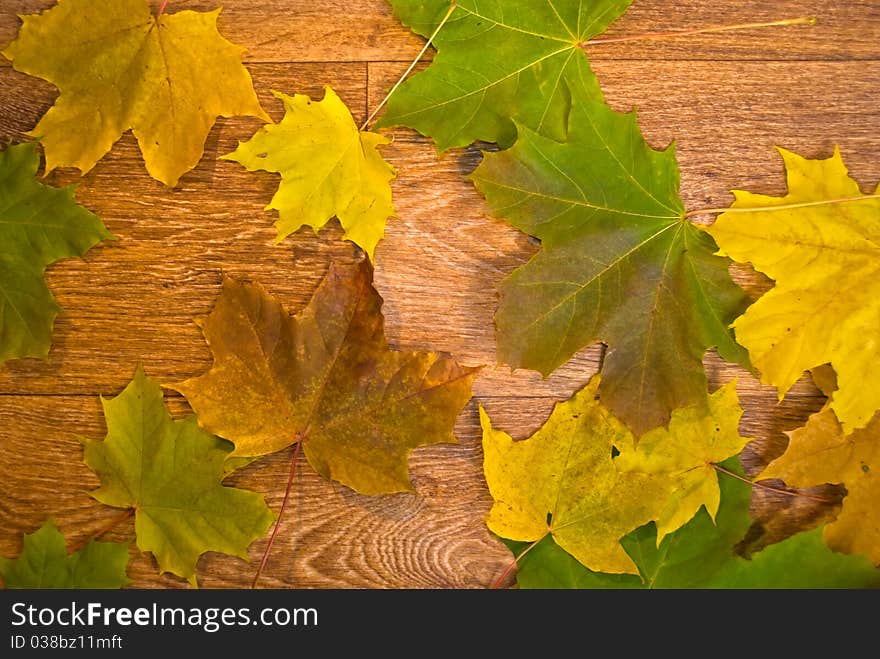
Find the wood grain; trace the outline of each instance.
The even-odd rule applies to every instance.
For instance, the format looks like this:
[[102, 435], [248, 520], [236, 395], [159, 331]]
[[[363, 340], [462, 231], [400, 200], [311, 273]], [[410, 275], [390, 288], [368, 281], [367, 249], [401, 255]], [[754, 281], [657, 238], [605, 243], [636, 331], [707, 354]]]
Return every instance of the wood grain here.
[[[73, 544], [118, 514], [87, 496], [98, 483], [82, 462], [78, 436], [104, 436], [98, 395], [117, 395], [141, 361], [150, 375], [167, 384], [201, 373], [211, 357], [192, 319], [211, 310], [223, 274], [258, 279], [293, 311], [305, 304], [332, 259], [351, 260], [357, 255], [334, 221], [316, 237], [308, 228], [275, 246], [272, 212], [263, 211], [278, 183], [276, 175], [249, 173], [235, 163], [218, 160], [261, 125], [256, 119], [221, 119], [209, 136], [203, 161], [171, 191], [147, 176], [132, 136], [126, 135], [89, 175], [61, 169], [47, 177], [55, 185], [78, 183], [77, 199], [102, 217], [118, 239], [49, 269], [48, 282], [63, 308], [48, 360], [16, 360], [0, 369], [0, 556], [19, 552], [22, 532], [31, 532], [52, 514]], [[455, 430], [461, 444], [418, 449], [410, 460], [417, 494], [366, 498], [320, 479], [302, 462], [293, 508], [286, 517], [262, 583], [272, 587], [485, 588], [507, 565], [511, 554], [487, 532], [483, 520], [491, 502], [482, 476], [477, 405], [484, 404], [496, 424], [520, 439], [542, 425], [556, 401], [566, 399], [597, 371], [598, 347], [588, 347], [548, 378], [496, 364], [493, 322], [497, 283], [538, 251], [535, 242], [494, 217], [466, 178], [482, 157], [477, 146], [438, 155], [431, 142], [406, 129], [395, 129], [384, 156], [399, 170], [393, 189], [398, 213], [376, 253], [376, 286], [383, 297], [388, 337], [396, 348], [451, 351], [466, 365], [486, 364]], [[610, 35], [816, 14], [821, 20], [815, 28], [783, 28], [590, 48], [590, 54], [611, 105], [621, 111], [638, 105], [642, 130], [655, 148], [676, 141], [682, 176], [682, 196], [689, 209], [727, 205], [733, 187], [769, 194], [784, 193], [784, 174], [775, 144], [812, 157], [828, 156], [838, 143], [852, 173], [867, 191], [880, 179], [876, 100], [880, 75], [880, 4], [866, 0], [842, 3], [685, 1], [675, 4], [641, 0], [610, 30]], [[360, 121], [378, 103], [422, 43], [394, 20], [384, 0], [308, 3], [298, 0], [241, 0], [226, 2], [219, 22], [224, 35], [248, 48], [247, 62], [264, 106], [277, 120], [281, 110], [270, 89], [321, 96], [324, 84], [332, 85]], [[805, 375], [780, 404], [773, 389], [710, 354], [705, 359], [712, 389], [736, 377], [745, 412], [741, 431], [755, 440], [744, 457], [751, 474], [785, 449], [785, 434], [821, 407], [824, 398]], [[0, 63], [0, 142], [18, 142], [54, 102], [55, 88]], [[821, 519], [820, 512], [796, 499], [756, 496], [754, 543], [768, 542]], [[277, 511], [291, 455], [282, 451], [235, 473], [227, 482], [261, 491]], [[198, 566], [201, 586], [247, 587], [255, 565], [209, 553]], [[136, 587], [184, 587], [186, 582], [157, 572], [153, 559], [132, 549], [131, 575]], [[0, 7], [0, 47], [15, 37], [19, 15], [51, 6], [52, 0], [5, 0]], [[756, 297], [769, 283], [741, 267], [734, 275]], [[213, 8], [212, 0], [172, 1], [168, 10]], [[130, 520], [108, 537], [132, 539]], [[187, 413], [185, 401], [167, 396], [175, 415]], [[253, 544], [250, 557], [258, 560], [266, 539]]]
[[[709, 34], [681, 38], [589, 47], [591, 59], [616, 61], [669, 59], [686, 60], [847, 60], [876, 58], [880, 29], [880, 6], [873, 0], [851, 0], [831, 4], [822, 0], [777, 0], [771, 3], [752, 1], [733, 3], [726, 0], [679, 0], [672, 6], [659, 0], [636, 0], [630, 10], [611, 27], [606, 37], [813, 16], [819, 20], [816, 26], [755, 29], [741, 32]], [[223, 36], [247, 48], [247, 60], [255, 62], [348, 62], [411, 61], [423, 42], [395, 20], [387, 0], [325, 0], [319, 3], [300, 0], [171, 0], [166, 11], [193, 10], [204, 11], [223, 6], [218, 23]], [[4, 0], [0, 23], [0, 46], [5, 47], [15, 36], [19, 24], [18, 15], [37, 13], [53, 5], [52, 0]], [[149, 0], [155, 10], [162, 0]]]

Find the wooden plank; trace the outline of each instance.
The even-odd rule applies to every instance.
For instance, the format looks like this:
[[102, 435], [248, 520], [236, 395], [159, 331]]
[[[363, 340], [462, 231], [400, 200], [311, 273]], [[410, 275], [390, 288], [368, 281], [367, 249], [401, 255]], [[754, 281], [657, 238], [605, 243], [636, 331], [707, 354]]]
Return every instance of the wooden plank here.
[[[367, 497], [321, 478], [301, 459], [296, 486], [261, 584], [266, 587], [486, 587], [510, 561], [508, 550], [489, 534], [482, 519], [492, 504], [482, 478], [476, 403], [471, 403], [457, 428], [460, 446], [446, 445], [415, 450], [409, 463], [417, 493]], [[34, 531], [48, 516], [54, 516], [71, 545], [100, 529], [121, 512], [91, 500], [87, 493], [98, 485], [97, 477], [84, 465], [78, 436], [103, 437], [106, 432], [97, 396], [0, 396], [0, 452], [0, 477], [5, 491], [0, 500], [0, 555], [16, 555], [20, 550], [22, 533]], [[263, 492], [271, 508], [279, 510], [292, 452], [285, 451], [263, 459], [234, 474], [224, 483]], [[251, 565], [232, 557], [212, 553], [205, 556], [198, 567], [202, 587], [249, 587], [267, 539], [263, 538], [251, 545]], [[130, 573], [136, 587], [182, 587], [187, 583], [171, 575], [159, 576], [153, 559], [133, 549]], [[133, 538], [133, 523], [130, 519], [104, 538], [123, 542]], [[185, 412], [180, 400], [171, 400], [174, 415]]]
[[[275, 175], [253, 175], [235, 163], [216, 160], [259, 127], [259, 121], [245, 118], [221, 122], [208, 139], [207, 155], [197, 169], [183, 178], [179, 187], [171, 191], [146, 176], [134, 139], [127, 135], [81, 183], [78, 200], [103, 218], [119, 240], [94, 249], [84, 261], [68, 260], [49, 268], [49, 283], [65, 312], [56, 321], [55, 348], [47, 363], [29, 359], [10, 362], [0, 373], [0, 393], [96, 393], [118, 390], [130, 375], [132, 365], [141, 359], [162, 382], [178, 381], [205, 369], [211, 358], [192, 319], [209, 311], [219, 291], [222, 274], [256, 277], [293, 310], [305, 305], [331, 258], [352, 259], [356, 254], [350, 243], [343, 242], [336, 222], [317, 238], [306, 228], [280, 246], [274, 245], [273, 216], [263, 211], [279, 181]], [[453, 282], [417, 293], [424, 299], [437, 295], [428, 316], [418, 322], [435, 325], [440, 317], [456, 343], [437, 344], [424, 325], [411, 335], [393, 326], [395, 302], [386, 295], [390, 337], [395, 344], [408, 349], [440, 349], [459, 354], [467, 364], [494, 364], [491, 311], [482, 296], [499, 279], [499, 268], [513, 269], [517, 261], [510, 258], [505, 263], [475, 255], [468, 261], [476, 267], [474, 284], [461, 289]], [[267, 98], [270, 87], [321, 95], [320, 82], [330, 82], [353, 108], [365, 107], [363, 65], [257, 65], [254, 72], [267, 107], [279, 118], [280, 103]], [[595, 348], [545, 382], [533, 372], [511, 379], [507, 368], [487, 368], [481, 381], [488, 391], [556, 395], [579, 387], [594, 369]], [[1, 139], [19, 139], [51, 102], [52, 91], [9, 69], [0, 69], [0, 89], [7, 98], [29, 98], [28, 106], [2, 104], [0, 112]], [[427, 198], [453, 199], [454, 189], [466, 186], [469, 198], [450, 212], [472, 214], [465, 204], [481, 203], [455, 166], [435, 176]], [[492, 222], [494, 237], [480, 240], [501, 257], [522, 237], [500, 223]], [[430, 232], [423, 241], [414, 242], [406, 261], [428, 265], [432, 238]], [[464, 255], [485, 219], [476, 216], [477, 226], [459, 233], [455, 243]], [[78, 181], [71, 170], [50, 176], [57, 184]], [[394, 162], [401, 169], [419, 168], [420, 154], [412, 164]], [[429, 145], [422, 143], [422, 153], [432, 154]], [[40, 89], [32, 98], [24, 91]]]
[[[274, 175], [248, 173], [236, 164], [215, 159], [257, 128], [258, 120], [225, 120], [210, 136], [206, 159], [173, 191], [146, 177], [133, 140], [126, 136], [80, 185], [79, 200], [104, 218], [119, 240], [94, 249], [85, 261], [68, 260], [50, 268], [49, 281], [65, 311], [56, 322], [55, 345], [48, 362], [20, 359], [0, 370], [0, 393], [97, 393], [117, 390], [140, 359], [164, 382], [177, 381], [205, 369], [211, 358], [191, 318], [209, 311], [219, 288], [222, 273], [259, 278], [293, 310], [303, 305], [325, 270], [328, 257], [353, 259], [353, 247], [339, 240], [339, 227], [326, 229], [316, 238], [308, 228], [275, 247], [271, 215], [262, 210], [278, 182]], [[661, 146], [677, 135], [687, 207], [726, 205], [730, 188], [743, 187], [770, 194], [784, 191], [780, 160], [771, 146], [778, 141], [809, 156], [828, 155], [834, 142], [840, 142], [854, 174], [867, 186], [880, 178], [880, 167], [874, 157], [880, 143], [873, 126], [874, 106], [870, 92], [880, 65], [861, 65], [859, 75], [844, 75], [844, 63], [710, 65], [655, 62], [664, 76], [664, 95], [652, 94], [646, 67], [600, 68], [612, 105], [625, 107], [636, 101], [642, 107], [641, 122], [650, 141]], [[431, 144], [407, 130], [397, 130], [385, 154], [400, 172], [394, 187], [399, 219], [392, 220], [377, 253], [376, 286], [384, 296], [389, 338], [399, 348], [443, 350], [457, 355], [466, 363], [488, 365], [477, 383], [477, 394], [566, 397], [595, 373], [597, 350], [590, 347], [546, 381], [530, 371], [514, 373], [496, 363], [492, 317], [496, 284], [537, 250], [528, 238], [491, 216], [471, 184], [463, 177], [480, 159], [477, 149], [457, 150], [438, 158]], [[298, 89], [319, 96], [320, 82], [331, 82], [353, 107], [365, 107], [359, 66], [259, 65], [254, 71], [261, 88]], [[48, 86], [26, 106], [4, 103], [0, 113], [3, 140], [19, 137], [17, 131], [31, 126], [51, 100]], [[0, 87], [6, 98], [29, 98], [30, 79], [3, 68]], [[398, 70], [392, 65], [371, 65], [371, 107]], [[799, 74], [821, 82], [827, 98], [796, 97]], [[757, 293], [764, 281], [744, 273], [739, 279]], [[747, 85], [734, 79], [733, 70], [744, 71], [746, 80], [765, 80]], [[58, 182], [78, 180], [69, 171], [51, 177]], [[265, 102], [278, 117], [278, 102]]]
[[[637, 107], [640, 127], [653, 148], [664, 148], [674, 141], [682, 175], [681, 194], [688, 208], [724, 206], [734, 199], [728, 191], [737, 187], [772, 194], [785, 193], [782, 163], [774, 147], [780, 146], [813, 158], [830, 156], [835, 144], [839, 145], [853, 177], [862, 182], [863, 190], [873, 189], [880, 178], [880, 164], [876, 157], [880, 136], [875, 129], [877, 112], [876, 99], [880, 62], [861, 62], [856, 65], [844, 62], [684, 62], [659, 60], [651, 63], [630, 62], [597, 62], [594, 67], [610, 106], [623, 113]], [[368, 107], [375, 108], [406, 68], [402, 63], [371, 63]], [[451, 150], [446, 158], [459, 159], [462, 173], [470, 172], [479, 162], [479, 153], [474, 149], [467, 151]], [[393, 132], [396, 142], [411, 142], [411, 131]]]
[[[682, 30], [711, 26], [768, 21], [814, 15], [820, 21], [813, 27], [782, 27], [692, 36], [660, 41], [647, 41], [590, 47], [590, 56], [596, 60], [655, 59], [701, 60], [844, 60], [877, 58], [880, 51], [880, 6], [873, 0], [849, 0], [840, 4], [815, 0], [781, 0], [771, 3], [733, 3], [722, 0], [682, 0], [675, 3], [673, 12], [664, 0], [636, 0], [630, 10], [609, 30], [607, 36], [633, 35], [648, 32]], [[327, 0], [317, 3], [300, 0], [239, 0], [223, 3], [213, 0], [171, 0], [167, 12], [187, 9], [205, 11], [224, 6], [218, 23], [223, 36], [248, 49], [247, 60], [252, 62], [389, 61], [409, 61], [418, 53], [423, 42], [396, 21], [386, 0]], [[0, 15], [0, 47], [14, 39], [19, 23], [16, 15], [36, 13], [55, 4], [52, 0], [4, 0]], [[150, 0], [155, 10], [161, 0]]]
[[873, 0], [853, 0], [831, 3], [820, 0], [784, 0], [772, 2], [727, 2], [723, 0], [694, 0], [678, 1], [673, 4], [660, 0], [635, 0], [630, 9], [603, 37], [614, 37], [771, 21], [801, 17], [816, 17], [817, 23], [813, 26], [797, 26], [762, 28], [722, 33], [695, 35], [659, 41], [641, 41], [594, 46], [588, 51], [592, 59], [615, 61], [626, 59], [655, 60], [716, 60], [720, 61], [829, 60], [877, 59], [880, 54], [880, 5]]
[[[353, 259], [353, 247], [339, 240], [340, 230], [327, 229], [332, 238], [319, 241], [303, 231], [296, 245], [274, 246], [273, 219], [263, 210], [277, 184], [277, 177], [252, 175], [235, 163], [217, 160], [219, 155], [229, 152], [262, 124], [258, 119], [221, 120], [209, 136], [205, 157], [197, 170], [184, 177], [179, 187], [171, 190], [147, 176], [135, 140], [127, 134], [89, 175], [80, 179], [74, 170], [53, 173], [48, 179], [55, 184], [80, 183], [78, 200], [101, 216], [119, 239], [94, 249], [85, 261], [69, 260], [49, 269], [50, 284], [65, 311], [56, 322], [57, 361], [21, 360], [0, 371], [0, 392], [95, 393], [116, 390], [130, 375], [130, 365], [141, 358], [149, 368], [157, 347], [188, 333], [204, 359], [209, 357], [192, 319], [210, 310], [223, 274], [263, 278], [260, 272], [275, 272], [276, 292], [292, 306], [305, 304], [332, 257]], [[254, 72], [263, 104], [278, 119], [282, 113], [281, 104], [270, 95], [270, 88], [321, 96], [324, 83], [331, 84], [361, 119], [365, 102], [364, 65], [260, 65]], [[0, 129], [3, 141], [22, 139], [21, 132], [30, 128], [53, 101], [52, 88], [6, 68], [0, 69]], [[104, 291], [102, 307], [86, 313], [77, 298], [92, 297], [98, 287]], [[178, 362], [177, 374], [173, 365], [154, 373], [164, 381], [178, 380], [189, 367]], [[192, 310], [186, 308], [200, 296], [205, 303]], [[99, 376], [101, 361], [110, 369]], [[124, 328], [118, 325], [120, 318], [129, 318]]]
[[[843, 63], [739, 63], [735, 64], [662, 62], [648, 65], [606, 63], [597, 67], [610, 103], [621, 111], [638, 104], [641, 124], [649, 142], [660, 148], [676, 138], [682, 177], [682, 196], [689, 209], [723, 206], [732, 202], [731, 188], [743, 188], [767, 194], [785, 194], [783, 165], [773, 145], [778, 143], [809, 157], [827, 157], [839, 143], [852, 172], [868, 191], [880, 180], [880, 165], [875, 157], [880, 144], [875, 128], [876, 108], [873, 95], [880, 64], [861, 64], [855, 72]], [[389, 333], [401, 344], [428, 342], [441, 349], [493, 362], [492, 304], [487, 304], [486, 292], [538, 250], [536, 246], [501, 220], [491, 217], [491, 211], [464, 176], [476, 167], [481, 156], [476, 148], [451, 150], [441, 157], [411, 130], [391, 130], [395, 142], [384, 151], [400, 173], [394, 188], [399, 219], [389, 224], [385, 240], [378, 246], [376, 281], [389, 303]], [[401, 70], [398, 64], [370, 64], [370, 107], [375, 107]], [[740, 266], [733, 271], [739, 282], [755, 296], [767, 288], [767, 280]], [[814, 80], [824, 91], [821, 97], [802, 95], [803, 80]], [[448, 301], [466, 294], [471, 303], [450, 309]], [[471, 336], [485, 349], [482, 355], [473, 352]], [[560, 384], [574, 388], [583, 382], [570, 378]], [[590, 371], [595, 367], [590, 355], [581, 355]], [[721, 363], [714, 359], [709, 369], [721, 368]]]
[[[479, 421], [476, 398], [463, 412], [455, 429], [460, 444], [417, 449], [409, 459], [416, 493], [368, 497], [322, 479], [302, 460], [290, 506], [284, 519], [261, 585], [265, 587], [393, 588], [398, 587], [476, 588], [488, 586], [506, 567], [511, 555], [487, 530], [483, 521], [491, 503], [482, 474]], [[11, 556], [20, 552], [22, 534], [32, 532], [52, 515], [73, 546], [114, 520], [121, 512], [98, 503], [87, 494], [100, 483], [83, 462], [79, 437], [102, 438], [106, 432], [97, 396], [30, 396], [0, 395], [0, 482], [4, 482], [4, 494], [0, 499], [0, 555]], [[806, 414], [817, 409], [817, 398], [809, 382], [801, 381], [779, 409], [773, 409], [775, 392], [770, 388], [739, 387], [747, 412], [740, 431], [748, 437], [798, 426]], [[263, 493], [274, 511], [281, 505], [291, 452], [283, 451], [258, 461], [227, 478], [226, 485], [243, 487]], [[517, 399], [483, 399], [495, 425], [522, 439], [535, 430], [556, 401], [547, 398]], [[249, 564], [232, 557], [209, 553], [199, 563], [199, 580], [202, 587], [248, 587], [266, 543], [265, 537], [251, 545]], [[757, 508], [760, 525], [782, 538], [815, 515], [816, 506], [804, 506], [804, 501], [781, 497], [770, 500]], [[136, 587], [185, 587], [185, 582], [171, 575], [158, 575], [154, 559], [132, 548], [129, 573]], [[779, 436], [755, 442], [744, 457], [752, 472], [781, 449]], [[105, 540], [132, 541], [134, 523], [129, 519], [105, 536]], [[169, 405], [176, 418], [189, 412], [183, 400], [169, 397]]]
[[[362, 62], [379, 60], [412, 58], [422, 47], [421, 39], [402, 26], [393, 16], [390, 5], [383, 0], [327, 0], [317, 3], [300, 0], [236, 0], [232, 2], [220, 2], [216, 0], [171, 0], [166, 11], [171, 14], [182, 10], [209, 11], [223, 6], [218, 22], [219, 30], [227, 39], [247, 49], [246, 61], [253, 62]], [[54, 6], [55, 0], [4, 0], [0, 13], [0, 48], [15, 39], [20, 23], [18, 15], [34, 14]], [[155, 13], [162, 0], [149, 0]]]

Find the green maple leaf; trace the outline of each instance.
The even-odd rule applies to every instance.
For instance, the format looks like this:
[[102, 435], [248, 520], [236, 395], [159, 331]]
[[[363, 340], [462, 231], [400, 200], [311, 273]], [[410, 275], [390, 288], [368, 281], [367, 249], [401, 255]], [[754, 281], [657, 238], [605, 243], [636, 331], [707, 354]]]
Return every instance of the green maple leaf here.
[[131, 582], [126, 573], [128, 558], [128, 545], [124, 543], [100, 542], [92, 540], [83, 548], [73, 553], [67, 553], [64, 537], [55, 525], [53, 520], [49, 518], [37, 532], [24, 536], [22, 553], [15, 559], [0, 558], [0, 571], [6, 588], [13, 589], [109, 589], [120, 588]]
[[247, 559], [247, 546], [265, 532], [274, 519], [262, 496], [254, 492], [222, 486], [225, 462], [232, 448], [227, 442], [201, 430], [194, 416], [174, 421], [165, 407], [160, 387], [138, 367], [133, 381], [114, 400], [101, 399], [109, 432], [105, 440], [83, 439], [85, 463], [98, 474], [102, 484], [91, 496], [106, 505], [135, 509], [135, 526], [138, 547], [155, 555], [161, 571], [175, 573], [196, 585], [196, 564], [202, 553], [209, 551], [221, 552]]
[[[437, 53], [430, 67], [406, 81], [389, 100], [387, 112], [376, 126], [405, 125], [433, 138], [440, 150], [467, 145], [477, 140], [495, 142], [506, 148], [517, 138], [514, 121], [552, 139], [565, 139], [569, 110], [572, 105], [570, 86], [594, 77], [583, 49], [583, 43], [602, 32], [628, 8], [632, 0], [538, 0], [514, 2], [503, 0], [461, 0], [433, 41]], [[396, 16], [420, 35], [429, 36], [450, 8], [449, 0], [391, 0]]]
[[137, 139], [149, 174], [169, 186], [175, 186], [181, 175], [195, 167], [202, 157], [205, 141], [217, 117], [247, 115], [268, 119], [257, 98], [249, 72], [241, 63], [243, 49], [224, 39], [217, 29], [218, 10], [206, 13], [189, 11], [153, 16], [147, 0], [65, 0], [40, 14], [25, 16], [17, 39], [2, 52], [18, 70], [56, 84], [61, 94], [30, 134], [44, 143], [48, 172], [56, 167], [73, 166], [87, 173], [129, 128]]
[[[723, 475], [720, 483], [722, 496], [715, 524], [704, 508], [689, 523], [657, 544], [656, 528], [652, 522], [622, 538], [621, 544], [639, 568], [640, 576], [591, 572], [547, 537], [521, 558], [518, 565], [517, 580], [521, 588], [861, 588], [880, 586], [880, 572], [866, 558], [833, 553], [823, 542], [821, 528], [798, 534], [764, 549], [749, 560], [733, 554], [734, 545], [741, 539], [751, 523], [749, 512], [750, 487]], [[507, 541], [516, 555], [528, 547], [527, 543]], [[728, 469], [741, 473], [736, 457], [723, 463]]]
[[46, 357], [49, 351], [54, 320], [60, 310], [44, 280], [44, 270], [57, 260], [74, 256], [82, 256], [97, 243], [113, 237], [98, 217], [76, 203], [73, 186], [60, 189], [41, 184], [35, 178], [40, 162], [34, 144], [22, 144], [9, 147], [0, 153], [0, 269], [0, 364], [11, 358], [30, 357]]
[[456, 442], [453, 430], [458, 415], [471, 396], [471, 384], [479, 369], [461, 366], [450, 356], [442, 353], [397, 351], [390, 349], [385, 338], [381, 298], [372, 285], [372, 267], [366, 259], [352, 266], [333, 265], [307, 306], [293, 317], [259, 285], [227, 280], [212, 313], [200, 323], [215, 360], [209, 372], [172, 386], [186, 397], [207, 429], [235, 443], [234, 457], [263, 456], [300, 442], [307, 460], [317, 472], [367, 495], [412, 490], [406, 461], [411, 450], [419, 446]]
[[639, 131], [635, 115], [612, 112], [590, 89], [574, 86], [568, 141], [560, 144], [522, 125], [514, 148], [487, 155], [471, 177], [498, 216], [543, 241], [540, 253], [500, 284], [501, 298], [496, 320], [499, 359], [515, 368], [535, 369], [547, 375], [590, 342], [603, 341], [610, 347], [602, 372], [601, 400], [638, 434], [666, 423], [672, 410], [706, 400], [707, 382], [701, 359], [711, 346], [726, 360], [748, 364], [746, 351], [735, 344], [729, 325], [747, 306], [747, 298], [728, 275], [728, 260], [715, 255], [716, 245], [708, 234], [687, 220], [678, 192], [679, 174], [673, 147], [659, 153], [649, 148]]
[[375, 247], [384, 234], [386, 220], [395, 213], [390, 182], [396, 171], [378, 154], [377, 147], [388, 144], [390, 140], [372, 132], [359, 130], [349, 110], [328, 85], [323, 100], [315, 102], [305, 95], [288, 96], [278, 92], [273, 92], [284, 104], [286, 113], [281, 123], [264, 126], [248, 142], [240, 143], [236, 151], [222, 158], [242, 163], [249, 171], [262, 170], [281, 174], [281, 185], [267, 208], [278, 210], [280, 218], [276, 223], [279, 242], [306, 224], [317, 231], [335, 215], [346, 232], [345, 237], [361, 247], [372, 260]]

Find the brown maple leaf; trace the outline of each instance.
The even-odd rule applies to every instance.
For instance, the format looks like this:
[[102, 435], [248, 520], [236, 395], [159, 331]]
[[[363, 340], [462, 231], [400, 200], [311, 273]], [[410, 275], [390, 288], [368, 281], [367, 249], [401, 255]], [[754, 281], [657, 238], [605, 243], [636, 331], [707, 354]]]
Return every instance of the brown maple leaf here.
[[261, 456], [300, 442], [310, 465], [323, 476], [342, 482], [363, 494], [374, 494], [412, 490], [407, 468], [407, 456], [414, 447], [456, 441], [452, 431], [458, 414], [471, 396], [471, 382], [480, 368], [462, 367], [451, 356], [432, 352], [402, 352], [388, 349], [381, 310], [382, 299], [372, 286], [372, 266], [365, 260], [353, 266], [333, 266], [305, 309], [293, 317], [260, 286], [227, 279], [213, 312], [200, 323], [215, 360], [209, 372], [172, 387], [187, 397], [204, 428], [235, 443], [234, 456]]

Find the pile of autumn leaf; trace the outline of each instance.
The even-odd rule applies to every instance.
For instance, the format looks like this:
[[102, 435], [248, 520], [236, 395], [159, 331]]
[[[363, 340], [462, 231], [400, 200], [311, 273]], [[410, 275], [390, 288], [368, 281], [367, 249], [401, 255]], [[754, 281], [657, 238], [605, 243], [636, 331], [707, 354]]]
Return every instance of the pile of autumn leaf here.
[[[435, 44], [433, 63], [394, 92], [379, 126], [408, 126], [433, 139], [441, 150], [481, 141], [499, 144], [470, 177], [498, 216], [541, 241], [540, 253], [502, 282], [496, 321], [499, 359], [511, 366], [550, 373], [586, 345], [600, 340], [609, 348], [600, 373], [569, 400], [558, 404], [543, 427], [527, 440], [515, 442], [480, 409], [487, 484], [495, 502], [486, 523], [517, 553], [520, 587], [855, 587], [880, 585], [880, 518], [877, 514], [880, 387], [880, 198], [863, 195], [839, 156], [813, 161], [783, 151], [790, 192], [780, 199], [737, 191], [735, 204], [708, 228], [691, 222], [678, 194], [679, 176], [674, 150], [654, 151], [644, 141], [634, 116], [608, 108], [582, 46], [627, 10], [631, 0], [478, 2], [392, 0], [398, 19]], [[104, 406], [108, 436], [83, 440], [85, 462], [102, 480], [95, 499], [134, 513], [137, 546], [155, 556], [159, 568], [195, 582], [198, 558], [209, 550], [245, 557], [250, 543], [264, 534], [275, 518], [259, 494], [221, 485], [225, 475], [256, 458], [296, 445], [316, 471], [367, 495], [411, 489], [406, 456], [416, 446], [455, 441], [452, 430], [479, 369], [459, 366], [450, 355], [394, 352], [385, 341], [380, 297], [372, 286], [372, 254], [393, 211], [390, 184], [395, 172], [377, 152], [388, 139], [357, 127], [349, 111], [329, 87], [321, 101], [275, 92], [287, 111], [281, 123], [267, 125], [226, 158], [282, 177], [274, 199], [279, 241], [305, 224], [319, 230], [334, 215], [368, 258], [353, 267], [332, 266], [308, 305], [294, 316], [259, 286], [227, 279], [211, 314], [199, 322], [215, 360], [209, 372], [169, 387], [183, 394], [197, 415], [174, 421], [164, 406], [161, 387], [138, 369], [131, 385]], [[217, 12], [151, 15], [147, 0], [62, 0], [40, 15], [26, 16], [18, 38], [4, 52], [16, 69], [54, 82], [61, 95], [31, 133], [42, 145], [48, 171], [63, 165], [89, 171], [127, 129], [135, 132], [150, 174], [171, 187], [201, 159], [205, 138], [216, 117], [246, 114], [265, 118], [238, 49], [216, 31]], [[827, 406], [792, 434], [788, 451], [757, 478], [781, 478], [791, 487], [842, 483], [847, 493], [836, 521], [768, 547], [747, 560], [733, 551], [749, 527], [750, 490], [736, 458], [749, 440], [737, 432], [742, 413], [733, 381], [710, 395], [701, 359], [708, 349], [755, 372], [783, 395], [804, 372], [830, 362], [838, 379]], [[57, 307], [42, 277], [46, 266], [112, 237], [98, 218], [76, 204], [72, 189], [57, 190], [35, 181], [40, 159], [32, 143], [0, 153], [0, 292], [0, 360], [48, 355]], [[126, 584], [127, 544], [94, 542], [68, 555], [62, 534], [50, 523], [26, 538], [20, 558], [0, 560], [5, 586], [114, 587]], [[729, 259], [749, 264], [775, 281], [773, 289], [753, 304], [728, 275]]]

